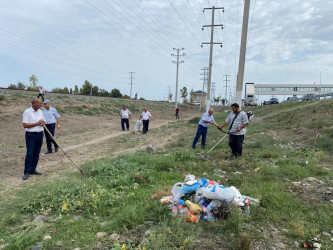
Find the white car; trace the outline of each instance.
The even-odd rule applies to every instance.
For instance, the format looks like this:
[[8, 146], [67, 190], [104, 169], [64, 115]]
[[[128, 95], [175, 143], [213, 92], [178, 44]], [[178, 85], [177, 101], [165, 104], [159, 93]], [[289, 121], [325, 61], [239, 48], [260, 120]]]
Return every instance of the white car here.
[[198, 102], [193, 102], [193, 105], [196, 106], [200, 106], [200, 103]]

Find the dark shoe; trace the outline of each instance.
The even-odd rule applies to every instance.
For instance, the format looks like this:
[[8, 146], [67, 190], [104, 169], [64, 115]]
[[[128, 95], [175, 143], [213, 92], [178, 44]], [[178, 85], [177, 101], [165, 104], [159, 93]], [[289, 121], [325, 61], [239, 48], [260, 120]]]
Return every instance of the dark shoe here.
[[59, 148], [60, 147], [55, 147], [55, 152], [58, 152]]
[[201, 149], [205, 149], [205, 147], [203, 146], [201, 146]]
[[41, 175], [43, 174], [39, 172], [35, 170], [36, 171], [34, 171], [29, 174], [37, 175]]
[[29, 174], [27, 172], [25, 175], [24, 173], [23, 180], [28, 180], [29, 176]]
[[192, 145], [192, 148], [195, 149], [197, 149], [195, 148], [197, 147]]
[[43, 154], [51, 154], [53, 152], [51, 151], [47, 151], [47, 152]]

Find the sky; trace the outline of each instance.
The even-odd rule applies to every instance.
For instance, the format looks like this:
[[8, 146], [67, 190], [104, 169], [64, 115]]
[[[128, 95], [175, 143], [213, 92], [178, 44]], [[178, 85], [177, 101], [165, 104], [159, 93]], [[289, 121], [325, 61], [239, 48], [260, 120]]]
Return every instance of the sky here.
[[[221, 42], [224, 46], [213, 45], [213, 71], [212, 80], [216, 84], [215, 96], [225, 96], [225, 75], [230, 75], [228, 85], [228, 97], [234, 93], [237, 72], [244, 4], [242, 0], [68, 0], [0, 0], [0, 87], [6, 87], [12, 83], [22, 82], [28, 84], [29, 75], [37, 75], [40, 84], [48, 90], [57, 87], [67, 87], [82, 86], [85, 80], [106, 90], [117, 88], [124, 94], [130, 95], [129, 72], [135, 72], [133, 94], [152, 100], [166, 100], [170, 89], [175, 94], [176, 64], [171, 62], [177, 59], [170, 54], [177, 53], [172, 48], [184, 48], [181, 53], [187, 53], [181, 58], [184, 62], [179, 65], [179, 88], [186, 86], [188, 90], [202, 90], [202, 68], [208, 66], [209, 58], [209, 45], [200, 46], [202, 42], [210, 42], [210, 28], [202, 29], [202, 25], [211, 24], [211, 10], [202, 10], [213, 6], [225, 8], [215, 12], [215, 24], [223, 24], [225, 28], [215, 27], [214, 32], [214, 42]], [[332, 83], [333, 73], [333, 0], [269, 0], [251, 0], [248, 38], [244, 82], [289, 84], [293, 83], [306, 84], [319, 83], [319, 73], [313, 69], [325, 70], [322, 74], [322, 83]]]

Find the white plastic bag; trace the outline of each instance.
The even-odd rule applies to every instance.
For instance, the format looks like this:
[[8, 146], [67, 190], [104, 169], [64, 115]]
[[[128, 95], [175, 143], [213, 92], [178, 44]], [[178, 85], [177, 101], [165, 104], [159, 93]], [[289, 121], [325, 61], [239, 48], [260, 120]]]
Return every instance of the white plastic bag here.
[[135, 125], [135, 131], [140, 131], [141, 123], [140, 119], [139, 121], [138, 119]]
[[235, 194], [234, 190], [228, 187], [223, 186], [219, 185], [209, 185], [206, 187], [202, 187], [199, 192], [200, 192], [202, 197], [209, 199], [219, 200], [224, 201], [230, 202], [231, 201], [235, 198]]

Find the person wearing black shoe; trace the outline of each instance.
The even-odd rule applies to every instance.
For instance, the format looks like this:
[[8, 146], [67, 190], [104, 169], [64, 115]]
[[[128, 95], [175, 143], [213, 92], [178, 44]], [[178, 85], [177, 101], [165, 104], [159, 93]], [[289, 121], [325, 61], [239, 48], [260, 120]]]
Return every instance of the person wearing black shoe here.
[[125, 131], [125, 125], [126, 123], [126, 128], [128, 132], [129, 130], [129, 119], [131, 119], [131, 112], [128, 110], [126, 106], [123, 106], [123, 108], [120, 112], [120, 116], [121, 122], [122, 131]]
[[38, 98], [34, 98], [32, 101], [32, 107], [24, 111], [22, 123], [26, 131], [25, 135], [27, 151], [25, 161], [25, 166], [23, 180], [27, 180], [30, 174], [40, 175], [41, 173], [37, 172], [36, 170], [39, 158], [39, 156], [43, 142], [43, 132], [44, 130], [43, 125], [45, 125], [45, 119], [42, 110], [40, 110], [41, 104], [41, 100]]
[[[60, 129], [60, 116], [56, 109], [52, 107], [51, 108], [51, 103], [48, 99], [43, 102], [44, 105], [43, 114], [45, 118], [46, 124], [46, 126], [52, 135], [53, 137], [55, 132], [55, 128]], [[56, 143], [47, 132], [48, 131], [44, 131], [46, 140], [47, 148], [48, 151], [44, 154], [48, 154], [52, 153], [52, 144], [53, 144], [55, 148], [55, 152], [58, 152], [58, 146]]]

